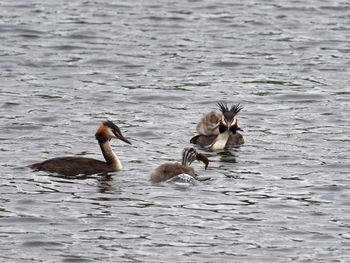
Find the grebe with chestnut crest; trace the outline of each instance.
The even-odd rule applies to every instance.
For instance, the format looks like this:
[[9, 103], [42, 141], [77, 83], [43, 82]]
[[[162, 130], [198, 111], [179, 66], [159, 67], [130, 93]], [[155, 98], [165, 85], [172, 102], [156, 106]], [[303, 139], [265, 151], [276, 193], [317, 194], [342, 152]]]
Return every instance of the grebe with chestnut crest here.
[[99, 128], [95, 135], [96, 139], [97, 139], [101, 149], [103, 155], [105, 159], [105, 162], [91, 158], [79, 157], [63, 157], [53, 158], [40, 163], [31, 164], [27, 167], [37, 170], [42, 170], [50, 172], [57, 173], [65, 175], [71, 175], [86, 174], [86, 175], [99, 173], [104, 172], [118, 171], [122, 170], [122, 165], [119, 159], [116, 155], [111, 148], [110, 143], [111, 138], [117, 138], [129, 144], [131, 144], [122, 134], [118, 126], [111, 121], [105, 121]]

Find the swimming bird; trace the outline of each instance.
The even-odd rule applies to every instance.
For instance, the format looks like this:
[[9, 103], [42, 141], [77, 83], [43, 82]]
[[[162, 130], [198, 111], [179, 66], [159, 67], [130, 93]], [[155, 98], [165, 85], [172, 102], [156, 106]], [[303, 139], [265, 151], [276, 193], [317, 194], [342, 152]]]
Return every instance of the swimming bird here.
[[166, 163], [161, 165], [152, 172], [150, 176], [151, 181], [155, 183], [162, 182], [181, 174], [187, 174], [195, 178], [197, 177], [193, 168], [189, 166], [194, 160], [202, 161], [205, 165], [205, 169], [207, 169], [209, 161], [203, 154], [197, 153], [195, 149], [191, 148], [185, 148], [182, 153], [182, 163]]
[[243, 107], [239, 104], [233, 105], [229, 108], [226, 103], [217, 103], [218, 106], [221, 112], [220, 113], [213, 111], [207, 114], [201, 119], [196, 128], [198, 135], [194, 136], [190, 141], [192, 143], [197, 144], [203, 147], [206, 146], [213, 150], [220, 150], [231, 146], [243, 144], [244, 143], [243, 136], [236, 131], [243, 131], [238, 125], [237, 116]]
[[105, 121], [99, 128], [95, 135], [96, 138], [100, 146], [103, 155], [105, 159], [105, 162], [91, 158], [79, 157], [63, 157], [53, 158], [40, 163], [31, 164], [27, 167], [37, 170], [41, 170], [67, 175], [90, 174], [100, 173], [103, 172], [118, 171], [122, 170], [122, 165], [119, 159], [116, 155], [111, 148], [110, 143], [111, 138], [117, 138], [129, 144], [131, 144], [122, 134], [118, 126], [111, 121]]

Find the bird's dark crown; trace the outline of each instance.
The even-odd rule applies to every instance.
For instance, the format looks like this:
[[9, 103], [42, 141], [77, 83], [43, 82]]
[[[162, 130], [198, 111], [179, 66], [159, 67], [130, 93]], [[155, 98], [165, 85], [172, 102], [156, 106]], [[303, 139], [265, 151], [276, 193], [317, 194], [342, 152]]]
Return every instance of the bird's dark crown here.
[[226, 103], [221, 102], [217, 103], [217, 104], [220, 110], [224, 116], [227, 121], [232, 120], [236, 114], [237, 115], [243, 108], [239, 103], [235, 105], [232, 105], [231, 108], [228, 107]]
[[112, 130], [116, 130], [120, 135], [121, 133], [121, 132], [118, 126], [116, 125], [111, 121], [107, 120], [108, 121], [103, 122], [103, 126], [104, 125], [107, 127], [111, 128]]

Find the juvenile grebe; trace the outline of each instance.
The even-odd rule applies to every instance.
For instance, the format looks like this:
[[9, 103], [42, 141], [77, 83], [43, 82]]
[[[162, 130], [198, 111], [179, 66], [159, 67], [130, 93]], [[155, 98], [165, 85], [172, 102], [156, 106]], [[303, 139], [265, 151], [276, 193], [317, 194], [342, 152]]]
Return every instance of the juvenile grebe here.
[[195, 178], [196, 176], [195, 172], [193, 168], [189, 166], [194, 160], [202, 161], [205, 165], [206, 170], [209, 162], [209, 161], [205, 155], [197, 153], [194, 148], [185, 148], [182, 153], [182, 163], [166, 163], [161, 165], [152, 172], [150, 176], [152, 182], [156, 183], [165, 181], [178, 175], [184, 173], [189, 175]]
[[122, 170], [122, 166], [119, 158], [115, 155], [110, 146], [109, 141], [114, 137], [119, 139], [129, 144], [132, 144], [125, 138], [124, 138], [119, 128], [111, 121], [105, 121], [99, 128], [95, 135], [96, 139], [97, 139], [101, 149], [103, 155], [106, 161], [105, 162], [91, 158], [77, 157], [63, 157], [53, 158], [40, 163], [36, 163], [28, 166], [30, 168], [37, 170], [41, 170], [67, 175], [90, 174], [113, 171], [117, 171]]
[[204, 116], [197, 125], [196, 130], [199, 135], [194, 136], [190, 141], [192, 143], [197, 144], [203, 147], [206, 146], [213, 150], [218, 150], [223, 149], [230, 146], [239, 145], [244, 143], [243, 136], [236, 130], [244, 131], [238, 127], [237, 115], [243, 107], [240, 106], [240, 104], [234, 105], [230, 108], [224, 103], [218, 103], [221, 113], [218, 113], [213, 111]]

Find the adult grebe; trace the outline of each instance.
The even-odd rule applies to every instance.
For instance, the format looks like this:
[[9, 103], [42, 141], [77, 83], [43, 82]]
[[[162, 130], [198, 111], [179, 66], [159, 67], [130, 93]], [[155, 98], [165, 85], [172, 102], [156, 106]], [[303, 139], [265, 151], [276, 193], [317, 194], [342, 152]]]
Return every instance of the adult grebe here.
[[182, 163], [166, 163], [161, 165], [152, 172], [150, 176], [151, 181], [155, 183], [162, 182], [174, 177], [180, 174], [184, 173], [189, 175], [195, 178], [196, 176], [195, 172], [193, 168], [189, 166], [194, 160], [202, 161], [205, 165], [206, 170], [209, 162], [206, 156], [202, 154], [197, 153], [194, 148], [185, 148], [182, 153]]
[[204, 116], [197, 125], [196, 130], [199, 135], [194, 136], [190, 141], [192, 143], [197, 144], [201, 146], [209, 146], [210, 149], [214, 150], [218, 150], [223, 149], [230, 146], [239, 145], [244, 143], [243, 136], [236, 130], [244, 131], [238, 127], [237, 115], [243, 107], [240, 106], [240, 104], [234, 105], [230, 108], [224, 103], [218, 103], [221, 113], [218, 113], [213, 111]]
[[97, 139], [101, 149], [103, 155], [106, 161], [105, 162], [91, 158], [77, 157], [63, 157], [53, 158], [40, 163], [36, 163], [28, 166], [30, 168], [37, 170], [41, 170], [67, 175], [90, 174], [113, 171], [117, 171], [122, 170], [122, 166], [119, 158], [115, 155], [110, 146], [109, 141], [114, 137], [115, 137], [129, 144], [131, 144], [128, 140], [124, 138], [119, 128], [111, 121], [105, 121], [99, 128], [95, 135], [96, 139]]

